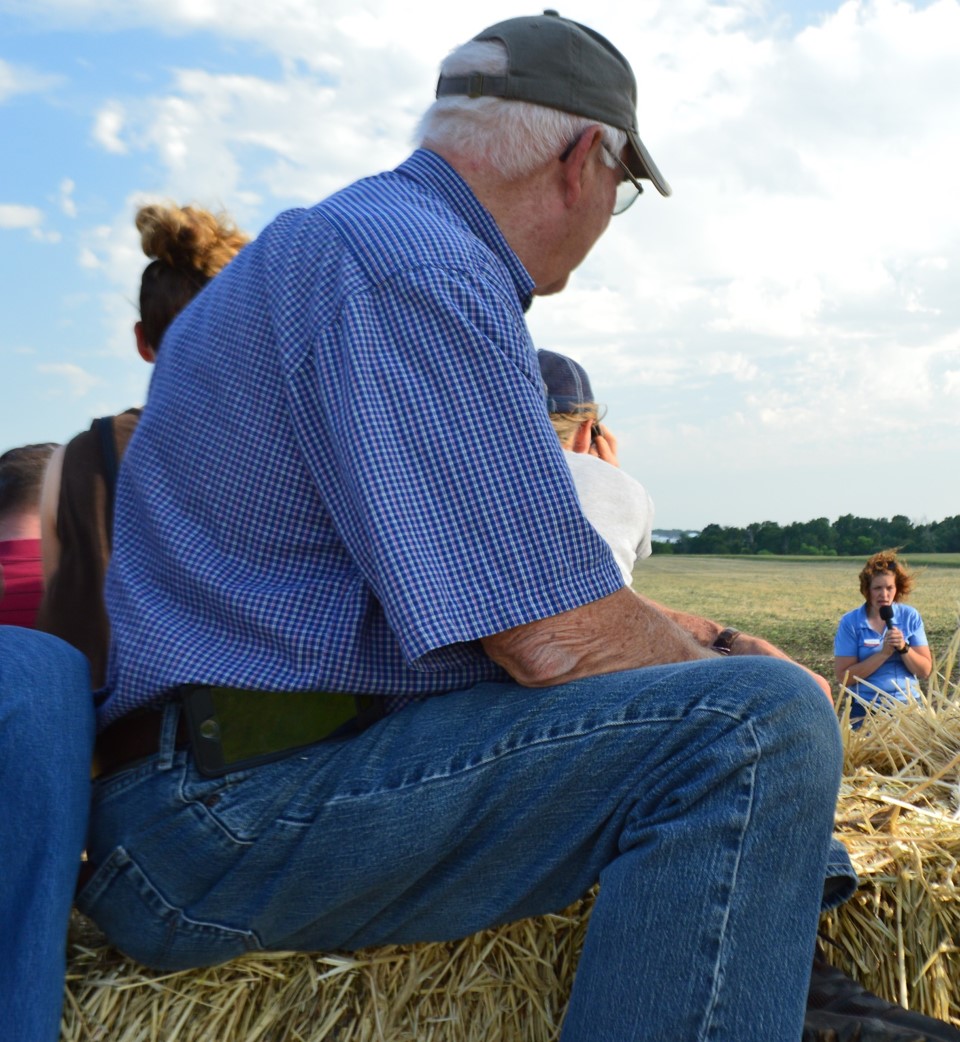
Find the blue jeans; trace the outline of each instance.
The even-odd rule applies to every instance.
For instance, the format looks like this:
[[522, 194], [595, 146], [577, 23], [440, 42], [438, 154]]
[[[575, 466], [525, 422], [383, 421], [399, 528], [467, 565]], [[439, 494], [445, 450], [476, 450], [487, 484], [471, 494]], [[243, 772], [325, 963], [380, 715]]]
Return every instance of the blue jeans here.
[[94, 716], [87, 661], [82, 654], [53, 636], [17, 627], [0, 626], [0, 792], [3, 802], [0, 826], [0, 1013], [4, 1038], [49, 1042], [57, 1040], [63, 1000], [67, 928], [87, 825]]
[[210, 781], [198, 775], [185, 752], [173, 750], [177, 706], [168, 707], [160, 755], [96, 783], [88, 851], [98, 870], [80, 896], [80, 905], [126, 953], [159, 970], [213, 964], [256, 949], [328, 950], [457, 938], [489, 926], [561, 909], [601, 881], [561, 1038], [566, 1041], [756, 1042], [800, 1038], [841, 767], [839, 731], [831, 706], [818, 687], [795, 665], [769, 658], [732, 658], [622, 672], [542, 690], [490, 683], [409, 706], [355, 737], [328, 741], [282, 761]]

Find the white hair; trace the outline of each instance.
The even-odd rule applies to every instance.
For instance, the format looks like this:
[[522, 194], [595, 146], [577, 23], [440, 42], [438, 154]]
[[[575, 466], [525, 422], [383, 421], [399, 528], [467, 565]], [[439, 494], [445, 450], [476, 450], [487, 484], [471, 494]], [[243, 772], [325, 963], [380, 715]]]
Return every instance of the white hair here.
[[[415, 137], [419, 146], [440, 151], [446, 150], [483, 160], [509, 181], [522, 177], [561, 153], [589, 126], [600, 125], [604, 142], [614, 155], [620, 155], [627, 141], [625, 132], [594, 120], [532, 103], [491, 97], [447, 96], [437, 99], [421, 118]], [[505, 75], [508, 67], [507, 49], [498, 41], [471, 41], [454, 50], [444, 61], [441, 68], [441, 76], [455, 76], [478, 72], [490, 75]], [[615, 160], [604, 152], [603, 161], [614, 168]]]

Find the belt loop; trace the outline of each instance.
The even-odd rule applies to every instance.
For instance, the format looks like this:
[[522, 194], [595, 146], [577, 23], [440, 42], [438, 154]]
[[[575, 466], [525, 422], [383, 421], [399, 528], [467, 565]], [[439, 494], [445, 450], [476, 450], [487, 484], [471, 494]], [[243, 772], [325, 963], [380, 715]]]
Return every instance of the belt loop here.
[[176, 751], [176, 742], [177, 726], [181, 709], [179, 701], [174, 700], [167, 703], [163, 708], [163, 715], [160, 734], [157, 767], [162, 770], [168, 770], [172, 767], [174, 755]]

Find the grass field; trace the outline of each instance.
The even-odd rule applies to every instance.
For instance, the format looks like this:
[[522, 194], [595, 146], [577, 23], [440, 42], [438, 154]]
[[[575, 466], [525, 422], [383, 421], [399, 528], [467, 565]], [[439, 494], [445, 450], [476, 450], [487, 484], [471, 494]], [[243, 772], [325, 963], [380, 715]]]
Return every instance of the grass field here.
[[[796, 659], [833, 682], [833, 640], [840, 616], [862, 603], [857, 578], [865, 560], [858, 558], [717, 557], [692, 555], [656, 555], [639, 563], [634, 573], [634, 588], [666, 606], [698, 614], [768, 639]], [[920, 611], [935, 658], [942, 655], [958, 626], [960, 607], [960, 554], [914, 555], [907, 559], [918, 580], [909, 602]]]

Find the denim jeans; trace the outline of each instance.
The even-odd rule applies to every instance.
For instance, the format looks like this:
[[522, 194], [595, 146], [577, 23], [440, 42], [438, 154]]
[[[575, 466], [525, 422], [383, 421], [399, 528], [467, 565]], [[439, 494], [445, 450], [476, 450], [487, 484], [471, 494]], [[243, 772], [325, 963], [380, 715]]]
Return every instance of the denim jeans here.
[[457, 938], [488, 926], [561, 909], [601, 881], [562, 1034], [564, 1042], [721, 1042], [799, 1040], [842, 763], [837, 719], [821, 690], [796, 666], [773, 658], [737, 658], [631, 670], [535, 691], [510, 684], [485, 684], [407, 707], [354, 737], [327, 741], [274, 764], [205, 780], [173, 743], [177, 706], [167, 708], [161, 754], [96, 783], [88, 849], [97, 870], [78, 902], [122, 951], [159, 970], [213, 964], [256, 949], [328, 950]]
[[0, 626], [0, 791], [4, 805], [0, 820], [0, 1011], [2, 1037], [33, 1042], [56, 1042], [63, 1001], [67, 926], [83, 847], [88, 812], [94, 716], [87, 661], [82, 654], [53, 636], [17, 627]]

